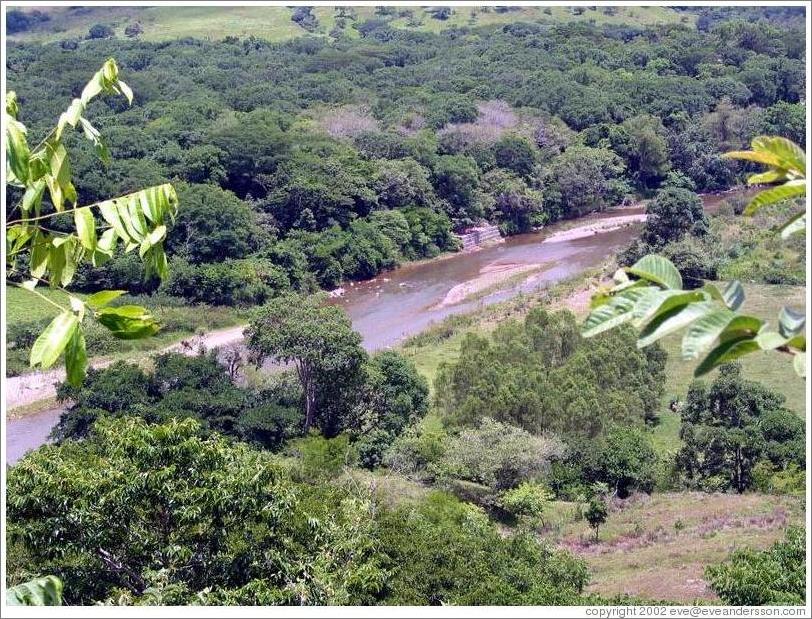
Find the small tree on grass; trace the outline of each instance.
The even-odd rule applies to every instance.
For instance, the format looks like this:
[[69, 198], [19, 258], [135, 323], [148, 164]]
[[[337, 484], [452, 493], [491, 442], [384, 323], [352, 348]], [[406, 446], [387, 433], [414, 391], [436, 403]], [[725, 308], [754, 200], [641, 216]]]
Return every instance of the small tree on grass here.
[[608, 514], [608, 509], [605, 501], [600, 495], [596, 495], [591, 498], [585, 511], [584, 516], [591, 526], [595, 533], [595, 541], [598, 541], [599, 537], [599, 527], [606, 522]]

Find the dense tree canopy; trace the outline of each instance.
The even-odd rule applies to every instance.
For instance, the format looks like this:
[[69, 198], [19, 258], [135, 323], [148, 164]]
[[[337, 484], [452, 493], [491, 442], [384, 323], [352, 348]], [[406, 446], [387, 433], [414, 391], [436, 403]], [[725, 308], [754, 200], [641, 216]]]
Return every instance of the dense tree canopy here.
[[[189, 39], [152, 43], [126, 36], [42, 45], [15, 43], [9, 48], [8, 81], [24, 99], [25, 121], [34, 137], [41, 136], [85, 77], [86, 68], [113, 53], [138, 95], [130, 111], [110, 99], [93, 104], [115, 160], [106, 171], [93, 161], [91, 149], [80, 144], [73, 162], [77, 191], [91, 201], [168, 180], [186, 181], [191, 206], [166, 241], [185, 276], [166, 288], [192, 301], [256, 303], [307, 281], [331, 288], [344, 279], [363, 279], [404, 261], [455, 248], [449, 233], [488, 217], [507, 234], [523, 232], [542, 223], [606, 208], [634, 193], [654, 194], [672, 169], [690, 177], [697, 191], [726, 189], [742, 177], [743, 166], [719, 157], [720, 150], [743, 147], [755, 134], [775, 133], [803, 141], [803, 50], [794, 42], [803, 38], [790, 14], [777, 13], [754, 23], [741, 22], [739, 13], [715, 17], [697, 31], [688, 26], [625, 26], [578, 23], [474, 25], [435, 34], [393, 28], [398, 11], [385, 12], [362, 24], [337, 9], [344, 30], [350, 19], [361, 39], [305, 37], [275, 44], [254, 37], [207, 41]], [[410, 209], [410, 240], [383, 234], [389, 241], [358, 227], [381, 209]], [[268, 269], [231, 262], [218, 271], [205, 265], [224, 260], [250, 260], [267, 257], [286, 277], [266, 276]], [[190, 234], [204, 231], [206, 218], [224, 230], [217, 240], [189, 250]], [[22, 31], [46, 13], [12, 11], [9, 26]], [[307, 258], [292, 270], [278, 261], [274, 242]], [[104, 278], [112, 283], [129, 283], [126, 270], [111, 264]], [[294, 17], [302, 27], [313, 28], [314, 14], [304, 7]], [[94, 34], [107, 37], [109, 24], [94, 25]], [[229, 292], [248, 287], [262, 291], [244, 296]], [[217, 213], [210, 209], [219, 202], [229, 207]], [[242, 227], [249, 232], [238, 239], [232, 232]], [[216, 186], [233, 194], [216, 194]]]
[[613, 423], [640, 424], [654, 414], [662, 389], [664, 354], [660, 348], [636, 349], [633, 335], [619, 330], [606, 339], [582, 340], [573, 315], [565, 310], [550, 314], [541, 308], [532, 310], [523, 323], [509, 322], [498, 327], [491, 338], [468, 334], [463, 342], [459, 360], [441, 368], [437, 381], [440, 406], [451, 422], [460, 425], [474, 424], [487, 412], [496, 419], [536, 432], [549, 431], [584, 437], [596, 436]]

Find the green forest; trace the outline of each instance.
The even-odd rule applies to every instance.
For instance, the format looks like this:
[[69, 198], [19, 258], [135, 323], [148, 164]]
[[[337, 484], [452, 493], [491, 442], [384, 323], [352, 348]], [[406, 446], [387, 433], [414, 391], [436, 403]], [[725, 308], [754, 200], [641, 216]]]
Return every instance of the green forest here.
[[[6, 366], [9, 379], [64, 366], [53, 395], [8, 411], [8, 424], [57, 410], [49, 440], [7, 467], [5, 540], [9, 599], [21, 604], [118, 605], [599, 605], [659, 604], [797, 605], [805, 603], [806, 428], [804, 402], [806, 247], [805, 227], [806, 70], [804, 9], [788, 7], [383, 7], [45, 7], [8, 10], [6, 125]], [[339, 300], [344, 291], [389, 281], [398, 270], [474, 259], [459, 235], [488, 223], [507, 242], [570, 232], [624, 210], [642, 217], [598, 262], [529, 292], [511, 290], [499, 299], [431, 322], [395, 345], [375, 350]], [[718, 300], [727, 322], [708, 337], [691, 321]], [[240, 330], [242, 343], [192, 347], [191, 338], [224, 329]], [[658, 287], [662, 306], [630, 309], [645, 282]], [[743, 190], [750, 180], [773, 196]]]

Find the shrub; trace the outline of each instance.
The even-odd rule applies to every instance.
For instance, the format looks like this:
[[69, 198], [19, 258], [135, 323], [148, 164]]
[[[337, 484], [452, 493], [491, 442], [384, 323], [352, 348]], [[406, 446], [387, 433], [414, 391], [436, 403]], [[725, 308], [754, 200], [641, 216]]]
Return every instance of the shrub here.
[[785, 539], [777, 542], [769, 549], [762, 551], [744, 549], [736, 551], [727, 563], [711, 566], [706, 569], [705, 576], [711, 587], [719, 596], [724, 604], [735, 606], [750, 606], [769, 605], [784, 606], [803, 605], [806, 595], [806, 535], [802, 528], [793, 527], [787, 530]]
[[533, 482], [523, 482], [518, 486], [504, 493], [501, 498], [500, 503], [501, 507], [515, 517], [526, 517], [539, 522], [553, 497], [552, 493], [543, 485]]
[[462, 430], [459, 435], [449, 438], [444, 454], [434, 468], [440, 477], [457, 478], [483, 484], [496, 492], [514, 487], [524, 481], [543, 479], [548, 472], [551, 460], [563, 454], [564, 445], [555, 437], [536, 437], [521, 429], [483, 417], [478, 428]]
[[103, 39], [112, 37], [115, 33], [112, 27], [106, 24], [94, 24], [89, 30], [87, 39]]

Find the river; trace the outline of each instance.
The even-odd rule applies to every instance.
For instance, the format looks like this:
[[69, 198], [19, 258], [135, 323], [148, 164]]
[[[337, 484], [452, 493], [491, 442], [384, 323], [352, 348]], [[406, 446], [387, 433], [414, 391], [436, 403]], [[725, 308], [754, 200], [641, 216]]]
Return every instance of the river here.
[[[625, 225], [616, 229], [569, 239], [556, 240], [550, 239], [574, 222], [552, 225], [539, 232], [513, 236], [500, 243], [474, 251], [406, 265], [371, 280], [346, 286], [344, 295], [332, 301], [346, 310], [355, 328], [363, 337], [365, 348], [371, 351], [389, 347], [454, 313], [463, 313], [481, 305], [500, 301], [520, 293], [541, 289], [595, 267], [626, 244], [639, 232], [640, 224]], [[28, 451], [47, 442], [50, 431], [57, 422], [63, 407], [57, 407], [6, 421], [6, 462], [12, 465]], [[445, 305], [443, 301], [455, 286], [477, 280], [485, 271], [502, 268], [513, 269], [519, 273], [523, 267], [536, 269], [528, 278], [519, 278], [514, 284], [469, 301]], [[643, 213], [643, 206], [606, 211], [598, 217], [587, 217], [577, 222], [579, 226], [614, 218], [630, 219]], [[703, 202], [707, 211], [711, 211], [734, 193], [703, 195]]]

